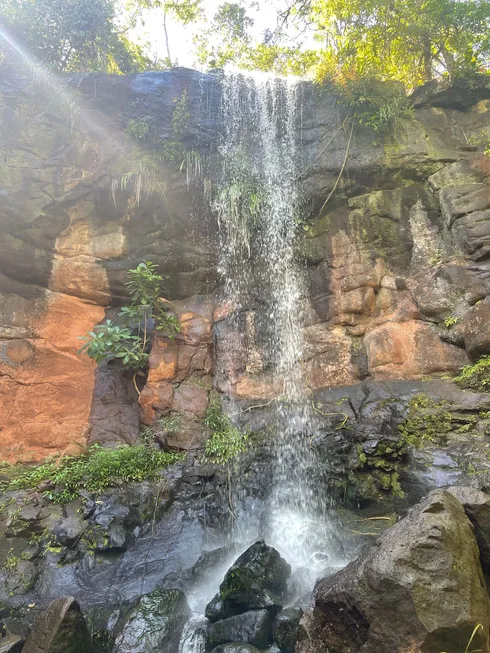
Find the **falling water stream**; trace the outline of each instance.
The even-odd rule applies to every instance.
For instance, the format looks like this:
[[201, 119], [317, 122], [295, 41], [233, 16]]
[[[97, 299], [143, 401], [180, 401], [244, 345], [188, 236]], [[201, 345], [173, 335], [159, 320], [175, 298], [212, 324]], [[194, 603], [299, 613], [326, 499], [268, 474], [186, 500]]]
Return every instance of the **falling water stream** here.
[[[293, 568], [323, 566], [328, 556], [330, 566], [341, 566], [345, 562], [331, 553], [331, 529], [324, 497], [318, 496], [312, 474], [314, 453], [309, 445], [315, 426], [315, 416], [301, 363], [304, 347], [302, 331], [302, 300], [306, 296], [303, 269], [295, 258], [294, 243], [300, 207], [298, 184], [298, 141], [300, 110], [297, 82], [258, 75], [227, 74], [223, 78], [222, 113], [223, 130], [220, 148], [222, 171], [213, 207], [218, 217], [221, 256], [220, 273], [223, 280], [223, 301], [230, 307], [237, 333], [243, 323], [243, 312], [252, 313], [261, 352], [260, 371], [277, 389], [277, 400], [270, 404], [270, 418], [276, 429], [273, 474], [264, 530], [260, 534], [286, 558]], [[200, 653], [204, 650], [203, 619], [198, 616], [186, 625], [179, 653]], [[240, 514], [236, 528], [238, 540], [247, 544], [258, 538], [256, 516]], [[215, 586], [199, 590], [191, 601], [195, 615], [201, 613], [222, 580], [225, 569], [217, 570]]]

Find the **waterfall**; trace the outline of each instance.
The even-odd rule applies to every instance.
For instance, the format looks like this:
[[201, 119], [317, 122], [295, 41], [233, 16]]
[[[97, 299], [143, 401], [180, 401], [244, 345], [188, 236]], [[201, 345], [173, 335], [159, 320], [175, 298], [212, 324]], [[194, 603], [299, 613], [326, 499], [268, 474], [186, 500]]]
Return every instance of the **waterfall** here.
[[[261, 75], [226, 74], [223, 79], [221, 113], [223, 127], [219, 149], [220, 177], [211, 203], [218, 219], [220, 261], [219, 270], [222, 281], [222, 302], [232, 334], [239, 340], [246, 325], [252, 331], [256, 355], [246, 372], [252, 372], [275, 388], [276, 396], [269, 403], [268, 421], [275, 425], [273, 476], [270, 480], [271, 494], [259, 533], [257, 526], [257, 515], [241, 514], [237, 517], [236, 539], [243, 544], [251, 543], [259, 535], [278, 550], [294, 568], [308, 567], [312, 584], [318, 571], [327, 565], [342, 567], [345, 563], [334, 551], [331, 525], [329, 521], [326, 497], [317, 492], [313, 470], [318, 469], [310, 442], [316, 423], [310, 391], [303, 373], [303, 307], [306, 301], [305, 271], [296, 259], [294, 246], [301, 206], [301, 199], [297, 183], [298, 169], [299, 99], [297, 82]], [[180, 653], [201, 653], [204, 637], [198, 609], [195, 618], [187, 625], [181, 641]], [[222, 359], [230, 361], [236, 353], [232, 338], [218, 338]], [[233, 396], [236, 379], [233, 369], [221, 383], [221, 388]], [[224, 575], [217, 572], [215, 576], [215, 593]], [[214, 594], [207, 587], [208, 601]]]
[[234, 329], [238, 333], [243, 325], [243, 312], [252, 320], [260, 351], [258, 370], [276, 389], [277, 395], [269, 409], [276, 428], [274, 469], [271, 481], [272, 491], [267, 517], [266, 540], [280, 550], [295, 567], [307, 564], [317, 551], [325, 552], [331, 529], [326, 516], [327, 500], [315, 492], [314, 457], [310, 444], [316, 421], [309, 390], [303, 372], [303, 307], [307, 297], [304, 270], [296, 259], [294, 247], [301, 207], [301, 199], [298, 187], [298, 144], [300, 105], [297, 82], [263, 75], [228, 74], [224, 77], [222, 107], [223, 131], [220, 150], [222, 174], [214, 207], [218, 216], [224, 301], [231, 308], [235, 320]]

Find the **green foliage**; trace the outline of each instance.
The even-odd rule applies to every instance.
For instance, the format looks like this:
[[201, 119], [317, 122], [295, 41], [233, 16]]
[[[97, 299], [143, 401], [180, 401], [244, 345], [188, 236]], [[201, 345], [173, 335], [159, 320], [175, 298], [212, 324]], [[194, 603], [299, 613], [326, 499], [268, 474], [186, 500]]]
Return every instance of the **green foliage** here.
[[490, 135], [483, 130], [479, 134], [474, 134], [467, 139], [468, 144], [482, 149], [485, 156], [490, 157]]
[[211, 402], [204, 420], [204, 424], [211, 429], [212, 434], [205, 447], [205, 458], [211, 462], [223, 465], [234, 459], [237, 455], [246, 451], [248, 436], [233, 426], [230, 419], [223, 411], [219, 399]]
[[421, 448], [428, 444], [444, 444], [448, 434], [452, 429], [452, 413], [447, 409], [447, 405], [444, 401], [438, 402], [426, 395], [421, 393], [413, 396], [408, 404], [408, 411], [406, 419], [398, 428], [401, 435], [408, 444], [416, 448]]
[[412, 117], [413, 111], [403, 85], [396, 82], [392, 83], [382, 81], [372, 76], [362, 77], [355, 75], [344, 75], [337, 73], [327, 78], [329, 85], [333, 85], [342, 104], [348, 108], [352, 117], [360, 124], [370, 127], [376, 131], [394, 133], [402, 118]]
[[[142, 71], [151, 67], [151, 61], [144, 55], [141, 47], [129, 41], [116, 22], [115, 2], [111, 0], [3, 0], [0, 12], [0, 24], [17, 44], [24, 48], [43, 65], [57, 72], [105, 71], [115, 73], [126, 73]], [[15, 51], [3, 45], [6, 58], [15, 58]]]
[[362, 498], [381, 499], [384, 493], [388, 492], [403, 499], [404, 494], [399, 481], [399, 466], [406, 453], [406, 443], [402, 440], [380, 440], [373, 451], [367, 454], [363, 451], [361, 444], [357, 445], [357, 459], [355, 470], [349, 472], [348, 476], [353, 490], [357, 491]]
[[183, 137], [189, 125], [190, 115], [188, 107], [188, 97], [187, 90], [184, 90], [180, 98], [174, 98], [174, 105], [175, 105], [172, 116], [172, 125], [175, 139], [179, 140]]
[[[452, 79], [468, 79], [487, 66], [490, 52], [490, 3], [486, 0], [428, 0], [422, 4], [419, 0], [394, 0], [388, 3], [371, 0], [297, 0], [287, 3], [287, 8], [278, 5], [276, 22], [264, 31], [262, 41], [257, 43], [252, 37], [253, 21], [248, 12], [251, 4], [246, 0], [231, 3], [225, 2], [218, 9], [210, 26], [198, 39], [198, 50], [201, 60], [213, 67], [221, 67], [230, 60], [242, 67], [310, 75], [322, 80], [339, 71], [348, 74], [355, 72], [359, 77], [401, 81], [410, 88], [436, 77], [446, 76]], [[307, 30], [320, 45], [316, 47], [311, 45], [311, 38], [301, 47], [301, 37]]]
[[4, 483], [2, 489], [9, 490], [34, 489], [43, 484], [49, 484], [51, 488], [44, 491], [43, 496], [57, 504], [63, 504], [73, 500], [80, 496], [80, 492], [84, 490], [98, 494], [103, 492], [108, 488], [146, 480], [156, 480], [162, 470], [170, 464], [182, 460], [182, 455], [162, 452], [143, 443], [132, 446], [125, 446], [114, 449], [106, 449], [94, 444], [84, 455], [76, 457], [67, 457], [47, 462], [35, 467], [17, 470], [13, 468], [13, 474], [8, 482]]
[[157, 330], [163, 332], [172, 338], [180, 329], [178, 320], [168, 313], [168, 302], [162, 296], [163, 277], [156, 272], [157, 265], [144, 261], [128, 272], [128, 280], [125, 284], [132, 301], [130, 305], [121, 308], [115, 320], [107, 320], [85, 336], [79, 338], [87, 341], [80, 351], [85, 353], [97, 363], [118, 359], [129, 369], [138, 370], [146, 367], [148, 360], [149, 330], [151, 321]]
[[247, 232], [246, 240], [248, 243], [250, 234], [258, 224], [262, 215], [265, 203], [265, 197], [258, 184], [254, 180], [244, 176], [243, 178], [219, 189], [216, 195], [214, 203], [215, 208], [218, 212], [236, 225], [242, 224]]
[[465, 366], [454, 380], [457, 384], [463, 388], [483, 392], [490, 392], [490, 355], [486, 355], [481, 358], [474, 364]]
[[112, 181], [112, 199], [116, 205], [116, 192], [119, 188], [123, 193], [133, 186], [136, 202], [139, 205], [143, 196], [148, 195], [157, 187], [164, 196], [166, 190], [160, 181], [164, 175], [164, 168], [170, 165], [182, 171], [184, 167], [189, 178], [200, 173], [200, 154], [193, 150], [187, 150], [182, 140], [188, 127], [190, 118], [187, 89], [179, 97], [175, 97], [172, 118], [173, 138], [169, 141], [158, 138], [151, 139], [152, 134], [151, 125], [145, 120], [130, 120], [127, 125], [126, 132], [138, 145], [131, 154], [131, 169]]
[[128, 124], [126, 128], [126, 132], [133, 138], [137, 141], [143, 141], [147, 138], [150, 126], [146, 120], [140, 119], [133, 119], [128, 122]]
[[445, 317], [444, 323], [447, 328], [449, 328], [459, 323], [460, 319], [459, 317], [451, 315], [446, 318]]

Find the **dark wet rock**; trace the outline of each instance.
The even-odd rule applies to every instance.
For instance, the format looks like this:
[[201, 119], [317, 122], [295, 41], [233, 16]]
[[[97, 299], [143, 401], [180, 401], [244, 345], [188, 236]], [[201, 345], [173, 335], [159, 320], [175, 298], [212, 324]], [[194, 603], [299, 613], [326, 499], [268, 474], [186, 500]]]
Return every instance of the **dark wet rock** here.
[[218, 592], [213, 598], [207, 605], [205, 609], [205, 615], [207, 619], [211, 622], [215, 622], [228, 616], [230, 616], [230, 614], [226, 612], [224, 604], [220, 597]]
[[24, 640], [21, 637], [13, 635], [9, 635], [0, 639], [0, 653], [21, 653], [24, 644]]
[[63, 545], [72, 546], [79, 541], [87, 526], [82, 520], [79, 515], [70, 515], [56, 523], [52, 529], [52, 532], [58, 542]]
[[184, 625], [190, 615], [190, 610], [184, 594], [178, 590], [158, 590], [141, 598], [137, 605], [128, 613], [123, 626], [115, 641], [114, 653], [174, 653], [178, 650], [178, 646]]
[[[211, 653], [261, 653], [261, 651], [253, 645], [239, 642], [241, 643], [230, 643], [221, 645], [213, 649]], [[269, 649], [270, 652], [273, 649]]]
[[287, 581], [287, 590], [285, 603], [287, 604], [291, 603], [306, 592], [312, 588], [315, 580], [315, 571], [309, 567], [300, 567], [293, 572]]
[[282, 653], [294, 653], [294, 651], [298, 635], [299, 623], [303, 614], [303, 609], [295, 607], [285, 608], [277, 615], [273, 628], [273, 634], [274, 640]]
[[245, 642], [263, 649], [272, 643], [272, 631], [274, 618], [272, 613], [268, 610], [265, 609], [261, 610], [253, 610], [236, 615], [230, 617], [210, 624], [207, 633], [207, 645], [209, 651], [218, 645], [233, 642]]
[[463, 110], [482, 99], [490, 98], [490, 86], [485, 75], [475, 76], [474, 84], [472, 81], [471, 87], [467, 86], [450, 85], [448, 81], [444, 79], [434, 79], [416, 88], [411, 96], [411, 100], [415, 108], [430, 107], [436, 107]]
[[[228, 562], [239, 550], [240, 546], [236, 544], [231, 544], [211, 551], [204, 552], [193, 566], [186, 570], [169, 574], [162, 580], [161, 587], [172, 588], [179, 588], [184, 591], [188, 590], [191, 586], [205, 582], [212, 579], [219, 569]], [[214, 610], [213, 606], [210, 606], [210, 614]]]
[[334, 650], [339, 653], [392, 653], [397, 650], [444, 651], [458, 653], [466, 647], [476, 624], [482, 624], [483, 628], [475, 636], [473, 646], [487, 651], [490, 607], [479, 559], [479, 553], [472, 527], [460, 502], [447, 491], [437, 490], [408, 512], [407, 517], [385, 532], [367, 553], [334, 576], [320, 583], [315, 590], [313, 609], [305, 614], [300, 625], [297, 653], [316, 653], [321, 650]]
[[291, 567], [274, 548], [267, 546], [263, 540], [259, 540], [245, 551], [235, 562], [227, 572], [221, 585], [218, 596], [213, 599], [206, 610], [206, 615], [210, 620], [214, 620], [255, 609], [266, 608], [280, 609], [283, 604], [287, 578], [291, 575]]
[[477, 489], [469, 487], [461, 487], [457, 486], [448, 488], [448, 491], [460, 501], [464, 508], [467, 515], [474, 527], [475, 531], [475, 536], [479, 547], [482, 566], [487, 574], [490, 570], [490, 495]]
[[54, 600], [47, 609], [39, 615], [36, 621], [23, 649], [23, 653], [91, 653], [92, 649], [87, 625], [78, 604], [73, 597]]

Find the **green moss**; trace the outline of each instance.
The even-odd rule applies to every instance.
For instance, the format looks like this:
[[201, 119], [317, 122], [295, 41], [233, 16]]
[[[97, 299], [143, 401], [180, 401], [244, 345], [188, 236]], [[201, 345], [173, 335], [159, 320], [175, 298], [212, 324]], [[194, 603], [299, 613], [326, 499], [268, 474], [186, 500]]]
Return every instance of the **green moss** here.
[[224, 601], [240, 593], [245, 593], [250, 591], [251, 587], [251, 582], [249, 576], [243, 572], [239, 567], [231, 569], [227, 574], [225, 579], [220, 588], [220, 598]]
[[136, 445], [120, 447], [115, 449], [105, 449], [97, 445], [92, 446], [85, 455], [74, 457], [66, 457], [48, 461], [36, 467], [13, 467], [10, 479], [2, 484], [2, 489], [11, 490], [36, 488], [42, 483], [49, 483], [53, 489], [46, 490], [43, 496], [58, 504], [66, 503], [80, 496], [80, 491], [85, 490], [99, 494], [110, 487], [146, 480], [156, 480], [162, 470], [170, 464], [182, 460], [182, 454], [172, 454], [156, 450], [146, 443]]
[[416, 448], [421, 448], [426, 445], [431, 444], [444, 444], [447, 439], [447, 434], [453, 430], [452, 425], [453, 416], [447, 407], [447, 403], [443, 401], [438, 402], [426, 395], [421, 393], [414, 396], [408, 403], [408, 412], [405, 421], [398, 428], [401, 435], [407, 444]]
[[486, 355], [479, 359], [475, 364], [466, 366], [462, 369], [460, 373], [454, 380], [460, 387], [481, 392], [490, 392], [490, 355]]
[[399, 466], [406, 452], [406, 444], [402, 439], [398, 442], [380, 440], [374, 450], [367, 454], [363, 451], [362, 445], [358, 444], [356, 448], [356, 458], [354, 469], [349, 472], [348, 477], [354, 496], [368, 499], [378, 500], [388, 493], [394, 496], [404, 497], [399, 481]]

